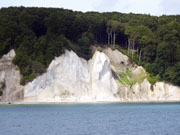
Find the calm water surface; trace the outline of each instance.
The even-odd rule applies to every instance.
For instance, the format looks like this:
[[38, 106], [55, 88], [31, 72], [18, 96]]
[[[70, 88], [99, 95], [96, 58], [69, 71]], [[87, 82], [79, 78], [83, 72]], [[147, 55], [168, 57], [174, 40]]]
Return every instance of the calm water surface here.
[[66, 105], [0, 105], [0, 135], [180, 135], [180, 103], [157, 103], [155, 104], [88, 104]]

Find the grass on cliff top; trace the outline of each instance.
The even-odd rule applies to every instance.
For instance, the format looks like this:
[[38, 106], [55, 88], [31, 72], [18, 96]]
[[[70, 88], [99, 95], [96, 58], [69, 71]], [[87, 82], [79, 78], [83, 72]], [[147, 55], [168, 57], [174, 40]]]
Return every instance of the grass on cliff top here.
[[[124, 55], [128, 56], [130, 60], [136, 63], [137, 65], [142, 66], [145, 68], [144, 65], [145, 64], [147, 63], [144, 63], [140, 61], [139, 62], [139, 57], [136, 53], [136, 50], [134, 50], [134, 54], [132, 58], [132, 55], [128, 55], [128, 50], [120, 47], [121, 46], [115, 45], [115, 47], [111, 49], [116, 49], [123, 53]], [[160, 77], [161, 76], [157, 75], [156, 76], [148, 72], [146, 72], [147, 76], [147, 80], [152, 84], [157, 83], [155, 82], [161, 81]], [[124, 81], [128, 84], [133, 84], [137, 82], [132, 81], [128, 82], [130, 81]], [[144, 79], [143, 80], [146, 78], [142, 79], [144, 78], [140, 75], [140, 80]]]
[[121, 84], [126, 85], [130, 85], [131, 86], [137, 83], [138, 82], [139, 83], [143, 82], [146, 77], [146, 76], [145, 72], [141, 72], [140, 74], [136, 75], [131, 72], [127, 70], [128, 71], [120, 73], [120, 80], [119, 80]]

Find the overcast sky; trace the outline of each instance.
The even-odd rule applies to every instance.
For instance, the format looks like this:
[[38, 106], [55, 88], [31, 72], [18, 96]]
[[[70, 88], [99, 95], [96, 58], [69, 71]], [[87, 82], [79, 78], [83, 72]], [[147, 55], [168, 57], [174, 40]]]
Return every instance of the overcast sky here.
[[180, 14], [180, 0], [0, 0], [0, 7], [18, 6], [33, 7], [55, 7], [69, 9], [86, 12], [87, 11], [97, 11], [101, 12], [112, 11], [116, 11], [124, 13], [131, 13], [129, 12], [136, 13], [140, 13], [145, 14], [143, 13], [154, 15], [159, 15], [157, 16], [164, 14], [168, 15], [171, 14]]

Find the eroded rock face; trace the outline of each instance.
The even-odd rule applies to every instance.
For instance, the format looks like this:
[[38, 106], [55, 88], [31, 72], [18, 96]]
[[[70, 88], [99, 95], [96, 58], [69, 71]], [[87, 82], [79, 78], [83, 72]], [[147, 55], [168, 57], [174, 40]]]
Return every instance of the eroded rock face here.
[[18, 69], [12, 62], [12, 61], [15, 56], [14, 50], [12, 50], [7, 54], [3, 56], [0, 60], [0, 89], [3, 90], [3, 94], [0, 98], [0, 101], [22, 101], [24, 98], [24, 101], [37, 102], [85, 102], [108, 101], [131, 101], [129, 102], [138, 101], [147, 101], [145, 102], [154, 101], [180, 101], [180, 88], [176, 86], [163, 82], [158, 82], [153, 85], [149, 83], [147, 79], [146, 72], [142, 66], [138, 66], [134, 63], [130, 62], [129, 58], [120, 52], [116, 50], [112, 50], [109, 48], [101, 52], [96, 51], [93, 56], [91, 60], [87, 61], [83, 59], [78, 57], [73, 51], [67, 51], [62, 55], [54, 59], [49, 66], [46, 73], [38, 77], [24, 87], [19, 84], [21, 77], [20, 73]]
[[8, 54], [4, 55], [0, 60], [0, 87], [3, 92], [3, 94], [1, 98], [1, 101], [12, 101], [23, 100], [24, 95], [23, 91], [24, 87], [20, 85], [20, 81], [21, 77], [20, 73], [18, 69], [12, 62], [12, 61], [15, 56], [15, 51], [13, 50], [11, 50]]
[[91, 60], [88, 62], [83, 59], [79, 58], [73, 51], [66, 51], [65, 54], [53, 60], [49, 66], [47, 73], [46, 73], [41, 76], [37, 78], [32, 82], [26, 85], [24, 95], [25, 101], [31, 101], [50, 102], [54, 102], [58, 101], [59, 102], [63, 101], [68, 102], [77, 102], [75, 101], [82, 102], [105, 101], [116, 100], [114, 94], [117, 90], [117, 86], [111, 72], [109, 60], [107, 56], [104, 53], [96, 52]]
[[34, 81], [26, 85], [24, 95], [25, 101], [53, 102], [85, 102], [108, 101], [159, 101], [180, 101], [180, 88], [163, 82], [158, 82], [152, 85], [148, 81], [146, 76], [146, 72], [142, 66], [138, 66], [134, 63], [130, 62], [129, 58], [118, 51], [117, 50], [113, 51], [111, 49], [107, 49], [103, 52], [105, 53], [96, 51], [91, 60], [87, 61], [83, 59], [78, 57], [73, 51], [68, 51], [63, 55], [59, 57], [54, 59], [49, 66], [47, 73], [44, 74], [35, 79]]
[[127, 66], [130, 65], [130, 62], [128, 57], [120, 52], [121, 51], [115, 50], [110, 49], [112, 48], [106, 48], [104, 51], [104, 53], [108, 56], [111, 61], [112, 62], [116, 64], [123, 64]]
[[158, 82], [153, 85], [153, 90], [151, 90], [152, 94], [151, 92], [151, 96], [153, 99], [162, 100], [167, 100], [171, 101], [176, 100], [180, 100], [180, 88], [176, 86], [163, 82]]
[[117, 85], [112, 75], [112, 72], [110, 66], [110, 61], [109, 59], [104, 53], [96, 51], [92, 59], [90, 66], [90, 70], [91, 82], [90, 86], [94, 97], [95, 98], [98, 100], [103, 101], [113, 101], [115, 96], [117, 93]]
[[[139, 66], [138, 66], [134, 63], [130, 62], [130, 61], [127, 56], [123, 55], [123, 54], [116, 50], [114, 50], [114, 51], [109, 48], [104, 50], [105, 54], [110, 58], [111, 64], [112, 69], [115, 71], [118, 77], [116, 81], [118, 85], [118, 94], [121, 102], [122, 101], [171, 101], [180, 101], [180, 87], [175, 86], [164, 82], [158, 82], [154, 84], [151, 84], [148, 82], [146, 72], [143, 67]], [[123, 79], [125, 75], [125, 79], [123, 81]], [[135, 83], [135, 84], [132, 83], [136, 82]]]

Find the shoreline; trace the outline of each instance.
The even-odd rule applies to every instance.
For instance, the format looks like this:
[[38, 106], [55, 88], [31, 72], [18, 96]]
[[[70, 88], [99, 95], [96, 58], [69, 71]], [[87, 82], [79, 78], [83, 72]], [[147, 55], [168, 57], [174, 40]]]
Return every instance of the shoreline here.
[[127, 104], [125, 103], [130, 104], [143, 104], [158, 103], [180, 103], [180, 100], [151, 100], [147, 101], [102, 101], [86, 102], [78, 102], [80, 101], [74, 102], [39, 102], [31, 101], [33, 102], [21, 101], [12, 101], [4, 102], [0, 102], [0, 105], [36, 105], [40, 104], [45, 105], [68, 105], [83, 104]]

